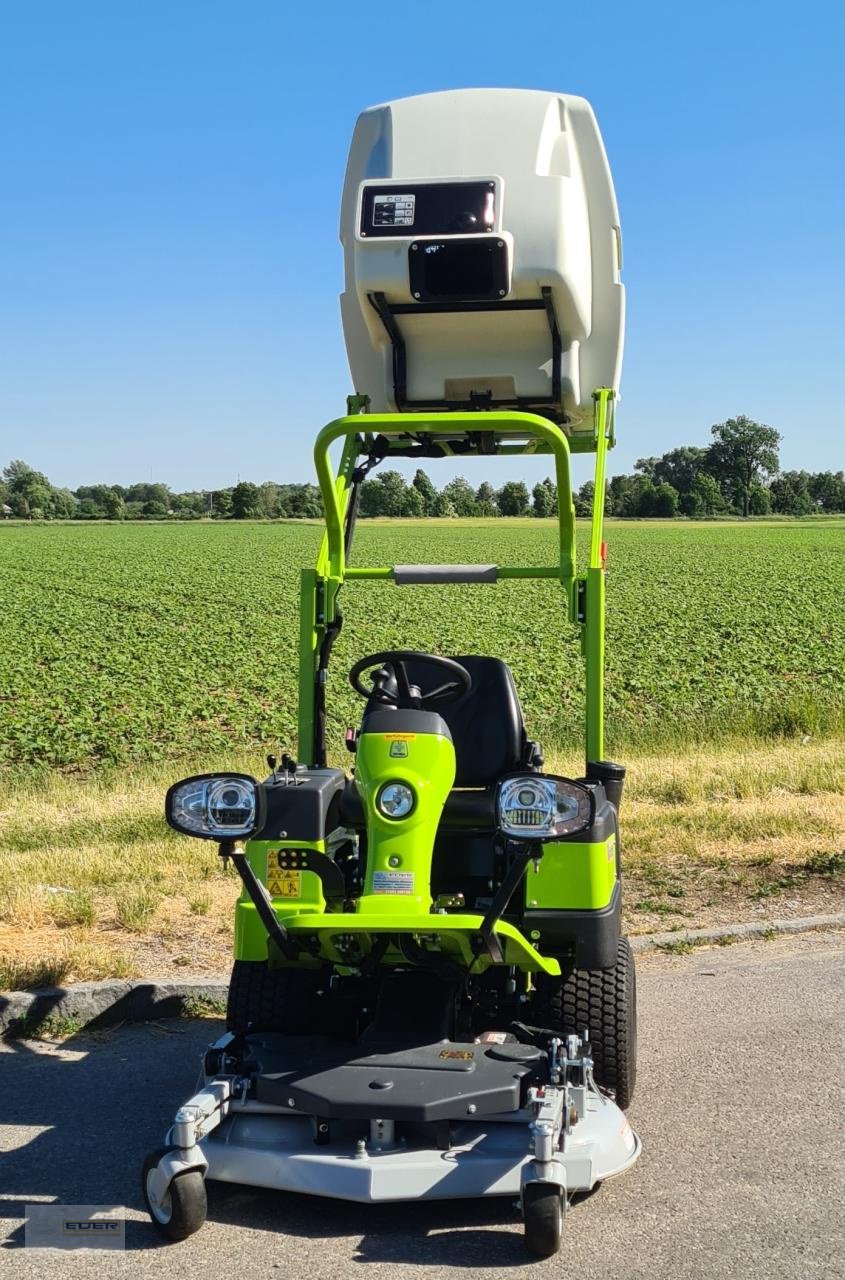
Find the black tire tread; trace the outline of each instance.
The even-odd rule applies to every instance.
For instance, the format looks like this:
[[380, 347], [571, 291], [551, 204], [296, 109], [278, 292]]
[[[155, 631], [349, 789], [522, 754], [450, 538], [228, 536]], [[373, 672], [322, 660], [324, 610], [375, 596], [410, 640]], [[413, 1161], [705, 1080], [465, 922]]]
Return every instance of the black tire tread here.
[[614, 1094], [618, 1106], [625, 1111], [633, 1098], [636, 1076], [636, 985], [634, 959], [627, 937], [619, 937], [616, 964], [608, 970], [571, 970], [560, 979], [539, 975], [532, 1005], [532, 1018], [537, 1024], [558, 1031], [563, 1036], [589, 1029], [597, 1084]]
[[227, 1001], [226, 1026], [229, 1031], [259, 1031], [282, 1030], [292, 1034], [309, 1034], [316, 1031], [318, 996], [321, 975], [319, 971], [276, 968], [270, 969], [267, 962], [236, 960], [233, 966]]

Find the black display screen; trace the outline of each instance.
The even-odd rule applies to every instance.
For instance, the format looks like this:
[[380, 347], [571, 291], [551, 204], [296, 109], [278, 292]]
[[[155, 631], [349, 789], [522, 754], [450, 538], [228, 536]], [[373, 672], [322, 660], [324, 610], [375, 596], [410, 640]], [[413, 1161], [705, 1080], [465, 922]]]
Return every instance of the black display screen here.
[[375, 184], [366, 186], [363, 193], [360, 232], [362, 236], [377, 237], [464, 234], [490, 232], [494, 230], [496, 207], [495, 183], [490, 180], [454, 183], [411, 183]]
[[411, 245], [408, 251], [410, 288], [417, 301], [432, 302], [491, 301], [505, 297], [508, 287], [508, 255], [505, 243], [494, 237], [488, 238], [425, 240]]

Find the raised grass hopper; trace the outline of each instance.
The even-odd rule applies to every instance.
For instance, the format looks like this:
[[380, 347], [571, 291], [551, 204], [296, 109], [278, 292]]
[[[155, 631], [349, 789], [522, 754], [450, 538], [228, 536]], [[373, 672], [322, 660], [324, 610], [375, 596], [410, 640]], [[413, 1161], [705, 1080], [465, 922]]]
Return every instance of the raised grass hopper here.
[[619, 389], [624, 317], [619, 216], [609, 168], [592, 107], [580, 97], [530, 90], [469, 89], [416, 96], [373, 107], [360, 115], [353, 136], [342, 199], [341, 234], [345, 258], [345, 291], [340, 301], [347, 351], [356, 392], [368, 395], [373, 412], [443, 409], [516, 408], [534, 411], [576, 430], [592, 423], [594, 388]]

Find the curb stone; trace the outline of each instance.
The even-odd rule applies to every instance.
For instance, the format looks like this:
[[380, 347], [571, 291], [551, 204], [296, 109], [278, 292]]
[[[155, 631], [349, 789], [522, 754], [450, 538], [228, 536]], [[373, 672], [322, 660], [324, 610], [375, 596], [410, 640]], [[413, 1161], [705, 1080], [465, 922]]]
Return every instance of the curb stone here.
[[[228, 988], [228, 977], [185, 976], [179, 981], [165, 980], [105, 981], [80, 983], [69, 986], [0, 994], [0, 1034], [22, 1034], [57, 1019], [72, 1021], [91, 1030], [124, 1022], [143, 1022], [189, 1014], [191, 1002], [206, 1001], [219, 1006], [225, 1004]], [[683, 930], [630, 937], [632, 951], [640, 953], [680, 942], [703, 943], [810, 931], [845, 927], [845, 913], [737, 924], [707, 929]]]
[[657, 949], [679, 942], [701, 943], [718, 942], [726, 939], [737, 940], [759, 937], [767, 937], [773, 933], [801, 933], [810, 931], [845, 927], [845, 913], [736, 924], [704, 929], [690, 929], [643, 935], [630, 936], [632, 950], [636, 953]]
[[218, 1005], [225, 1004], [228, 988], [228, 978], [200, 976], [186, 976], [179, 980], [96, 981], [22, 992], [0, 993], [0, 1035], [22, 1033], [59, 1019], [73, 1021], [92, 1030], [122, 1022], [142, 1022], [185, 1015], [192, 1001], [208, 1001]]

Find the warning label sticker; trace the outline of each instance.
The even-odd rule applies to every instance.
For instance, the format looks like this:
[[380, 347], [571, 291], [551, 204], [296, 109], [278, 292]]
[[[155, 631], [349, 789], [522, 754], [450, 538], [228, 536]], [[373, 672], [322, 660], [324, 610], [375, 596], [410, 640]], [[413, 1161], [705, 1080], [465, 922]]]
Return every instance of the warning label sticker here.
[[378, 893], [400, 895], [408, 895], [414, 893], [414, 874], [410, 872], [376, 871], [373, 876], [373, 892]]
[[267, 890], [271, 897], [299, 898], [301, 895], [302, 871], [281, 870], [277, 867], [269, 866], [267, 876]]

